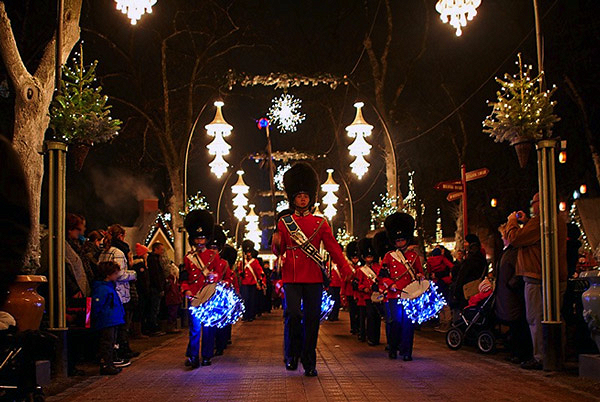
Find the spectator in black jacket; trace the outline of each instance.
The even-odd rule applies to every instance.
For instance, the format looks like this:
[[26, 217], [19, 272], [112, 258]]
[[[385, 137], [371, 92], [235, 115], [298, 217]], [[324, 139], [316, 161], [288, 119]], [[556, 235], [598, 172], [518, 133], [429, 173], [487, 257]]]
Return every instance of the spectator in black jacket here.
[[468, 234], [465, 238], [465, 248], [467, 252], [467, 256], [460, 265], [457, 275], [453, 280], [453, 290], [454, 308], [462, 308], [467, 305], [467, 301], [464, 296], [463, 290], [463, 286], [468, 283], [479, 279], [483, 279], [487, 273], [487, 261], [481, 250], [481, 243], [478, 237], [474, 234]]
[[148, 255], [147, 261], [149, 281], [149, 315], [148, 320], [151, 337], [165, 334], [160, 330], [158, 318], [161, 304], [161, 300], [164, 296], [165, 280], [163, 268], [161, 264], [161, 258], [165, 252], [165, 248], [163, 244], [158, 242], [152, 244], [151, 251]]

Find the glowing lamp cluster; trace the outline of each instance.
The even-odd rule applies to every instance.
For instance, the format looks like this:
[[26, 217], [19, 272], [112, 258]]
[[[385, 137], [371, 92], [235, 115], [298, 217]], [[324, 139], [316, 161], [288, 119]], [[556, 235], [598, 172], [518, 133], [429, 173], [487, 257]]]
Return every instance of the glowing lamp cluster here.
[[216, 286], [215, 294], [207, 301], [196, 307], [190, 305], [189, 310], [191, 311], [193, 318], [205, 326], [212, 327], [222, 328], [236, 323], [245, 311], [245, 307], [242, 301], [236, 294], [235, 290], [222, 282], [219, 282]]
[[223, 139], [231, 134], [233, 127], [224, 120], [221, 108], [225, 104], [219, 101], [214, 103], [217, 108], [215, 117], [211, 123], [205, 126], [208, 135], [215, 139], [209, 144], [207, 146], [210, 155], [214, 155], [215, 157], [213, 161], [209, 163], [212, 172], [220, 179], [230, 165], [224, 160], [223, 156], [228, 154], [231, 146]]
[[449, 24], [456, 29], [456, 36], [462, 36], [462, 27], [466, 27], [467, 21], [471, 21], [477, 13], [476, 9], [481, 4], [481, 0], [439, 0], [436, 5], [436, 10], [440, 15], [442, 22]]
[[268, 111], [267, 116], [276, 124], [281, 133], [290, 132], [294, 132], [297, 130], [297, 126], [305, 119], [306, 115], [300, 112], [301, 104], [301, 100], [294, 97], [288, 94], [284, 94], [279, 97], [273, 99], [272, 104]]
[[371, 134], [373, 127], [364, 120], [361, 109], [365, 104], [361, 102], [358, 102], [353, 105], [357, 108], [355, 118], [351, 125], [347, 126], [346, 129], [349, 137], [356, 139], [348, 147], [350, 155], [355, 156], [356, 159], [350, 164], [353, 173], [356, 174], [360, 180], [368, 170], [370, 165], [364, 157], [370, 153], [371, 145], [364, 139]]
[[262, 232], [259, 227], [259, 216], [255, 213], [254, 209], [255, 205], [251, 203], [249, 206], [250, 210], [245, 219], [247, 220], [246, 229], [246, 238], [252, 241], [255, 245], [260, 245], [261, 243]]
[[136, 25], [138, 20], [146, 13], [152, 13], [152, 6], [156, 4], [156, 0], [116, 0], [116, 9], [127, 15], [132, 25]]
[[328, 177], [326, 181], [321, 185], [321, 189], [325, 194], [322, 200], [323, 204], [326, 206], [323, 213], [330, 221], [337, 212], [335, 205], [338, 201], [338, 197], [334, 194], [339, 190], [339, 184], [336, 183], [333, 178], [332, 175], [334, 171], [333, 169], [327, 169]]
[[434, 282], [430, 282], [429, 289], [419, 297], [412, 299], [402, 299], [404, 298], [397, 299], [398, 304], [401, 304], [404, 310], [413, 323], [420, 324], [437, 316], [442, 309], [446, 302], [442, 296], [438, 292], [436, 284]]
[[238, 177], [237, 182], [232, 186], [231, 191], [235, 195], [233, 199], [233, 205], [236, 207], [234, 211], [234, 215], [240, 222], [246, 215], [246, 210], [245, 208], [248, 204], [248, 200], [246, 196], [249, 190], [249, 188], [244, 181], [242, 176], [245, 173], [241, 170], [237, 171]]

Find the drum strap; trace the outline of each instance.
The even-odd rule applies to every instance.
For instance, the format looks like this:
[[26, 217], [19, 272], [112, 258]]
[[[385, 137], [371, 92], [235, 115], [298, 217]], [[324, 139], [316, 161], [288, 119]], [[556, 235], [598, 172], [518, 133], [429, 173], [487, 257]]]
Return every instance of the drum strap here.
[[377, 276], [373, 270], [368, 266], [364, 265], [366, 266], [364, 266], [360, 268], [363, 273], [372, 281], [374, 282], [377, 278]]
[[[211, 270], [208, 269], [207, 266], [198, 255], [197, 253], [194, 253], [194, 256], [200, 267], [202, 271], [202, 273], [207, 279]], [[208, 265], [209, 268], [216, 254], [213, 254], [210, 259]]]
[[256, 274], [251, 266], [252, 262], [256, 259], [253, 258], [252, 259], [246, 262], [245, 264], [245, 268], [246, 268], [249, 270], [257, 284], [258, 286], [258, 280]]
[[411, 277], [412, 281], [416, 281], [416, 276], [413, 268], [411, 263], [407, 260], [401, 250], [397, 250], [392, 252], [391, 253], [392, 257], [402, 264], [404, 265]]

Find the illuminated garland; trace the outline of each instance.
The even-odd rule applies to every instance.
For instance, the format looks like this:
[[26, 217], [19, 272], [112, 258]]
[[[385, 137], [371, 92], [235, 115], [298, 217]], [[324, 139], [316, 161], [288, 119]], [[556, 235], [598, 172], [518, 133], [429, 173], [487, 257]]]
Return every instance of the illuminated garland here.
[[286, 171], [290, 169], [291, 167], [290, 163], [285, 163], [285, 164], [277, 166], [276, 171], [274, 175], [274, 182], [276, 186], [277, 190], [284, 191], [283, 181], [283, 177]]
[[382, 227], [386, 217], [398, 211], [398, 207], [397, 207], [399, 199], [398, 197], [395, 199], [386, 192], [385, 194], [380, 194], [380, 199], [381, 203], [379, 205], [374, 201], [372, 204], [373, 206], [371, 210], [371, 227], [373, 230], [377, 228]]
[[590, 244], [581, 221], [576, 205], [573, 203], [569, 212], [569, 216], [572, 222], [577, 226], [580, 231], [583, 245], [585, 251], [592, 252], [592, 248]]
[[174, 243], [174, 236], [169, 224], [171, 219], [171, 215], [167, 213], [163, 214], [159, 213], [150, 227], [150, 230], [146, 236], [144, 244], [148, 245], [152, 238], [155, 233], [161, 225], [167, 233], [168, 236], [171, 243]]
[[197, 307], [190, 306], [189, 308], [194, 318], [204, 326], [222, 328], [236, 323], [245, 311], [244, 305], [241, 299], [236, 294], [234, 289], [221, 282], [216, 285], [214, 296], [204, 303]]
[[258, 75], [252, 76], [242, 73], [237, 73], [233, 70], [229, 70], [227, 76], [229, 91], [234, 85], [238, 84], [244, 87], [253, 86], [275, 86], [275, 89], [287, 89], [291, 87], [298, 87], [303, 85], [308, 86], [326, 85], [333, 89], [342, 84], [347, 86], [348, 82], [347, 76], [340, 77], [336, 77], [331, 74], [325, 73], [315, 76], [308, 76], [299, 74], [277, 73], [271, 73], [267, 75]]
[[438, 293], [437, 288], [434, 282], [430, 282], [430, 286], [428, 290], [420, 296], [414, 299], [397, 299], [397, 303], [401, 305], [407, 315], [411, 320], [414, 323], [420, 324], [433, 318], [436, 317], [446, 303], [443, 297]]
[[335, 302], [326, 291], [322, 291], [321, 309], [320, 320], [323, 321], [327, 319], [331, 312], [335, 303]]

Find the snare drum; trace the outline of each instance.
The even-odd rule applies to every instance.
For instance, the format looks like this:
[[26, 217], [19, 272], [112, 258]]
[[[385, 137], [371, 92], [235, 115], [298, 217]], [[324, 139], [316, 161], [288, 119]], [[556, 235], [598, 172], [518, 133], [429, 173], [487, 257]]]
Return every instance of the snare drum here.
[[217, 286], [217, 283], [212, 283], [203, 287], [194, 297], [189, 304], [193, 307], [198, 307], [203, 304], [209, 301], [215, 294]]
[[430, 282], [427, 280], [415, 280], [407, 285], [401, 292], [400, 298], [404, 299], [408, 299], [412, 300], [417, 298], [424, 294], [430, 287]]

